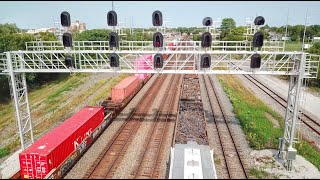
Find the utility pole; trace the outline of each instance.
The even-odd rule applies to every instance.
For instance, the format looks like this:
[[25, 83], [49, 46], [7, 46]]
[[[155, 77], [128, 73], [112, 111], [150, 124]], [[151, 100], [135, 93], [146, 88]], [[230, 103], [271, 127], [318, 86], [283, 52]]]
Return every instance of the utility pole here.
[[287, 37], [288, 25], [289, 11], [289, 7], [287, 13], [287, 18], [286, 27], [285, 34], [284, 45], [283, 45], [285, 49], [285, 44], [287, 40]]
[[303, 53], [304, 49], [304, 45], [306, 30], [307, 21], [308, 11], [308, 7], [306, 11], [305, 23], [304, 32], [302, 46], [302, 50], [301, 50]]

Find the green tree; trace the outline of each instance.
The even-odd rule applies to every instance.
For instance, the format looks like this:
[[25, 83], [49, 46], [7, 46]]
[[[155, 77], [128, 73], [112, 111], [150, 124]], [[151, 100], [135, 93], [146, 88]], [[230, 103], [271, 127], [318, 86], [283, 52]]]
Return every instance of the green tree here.
[[232, 29], [229, 33], [226, 33], [222, 39], [224, 41], [242, 41], [244, 39], [243, 35], [245, 31], [245, 27], [243, 26], [238, 26], [240, 27], [236, 27]]
[[39, 35], [41, 40], [44, 41], [57, 41], [57, 40], [56, 36], [52, 33], [48, 32], [40, 32]]
[[74, 41], [108, 41], [109, 34], [111, 31], [112, 30], [104, 29], [93, 29], [91, 30], [83, 31], [83, 32], [76, 34], [74, 34]]
[[220, 29], [221, 27], [221, 38], [223, 39], [231, 33], [231, 30], [235, 28], [236, 26], [236, 25], [235, 21], [231, 18], [224, 18], [222, 21], [221, 25]]
[[[317, 42], [313, 44], [308, 50], [309, 53], [320, 55], [320, 42]], [[320, 87], [320, 72], [318, 71], [317, 79], [312, 79], [309, 81], [310, 83], [309, 85], [313, 86]], [[319, 63], [318, 69], [320, 69], [320, 65]]]
[[35, 39], [35, 37], [33, 35], [29, 34], [24, 34], [26, 33], [20, 34], [14, 33], [12, 34], [8, 34], [0, 35], [0, 52], [10, 51], [17, 50], [25, 50], [25, 43], [29, 41], [34, 41]]
[[320, 55], [320, 42], [317, 42], [313, 44], [308, 50], [309, 53], [316, 54]]
[[235, 23], [234, 19], [230, 18], [224, 18], [221, 23], [221, 30], [230, 30], [236, 27], [236, 23]]
[[19, 28], [15, 25], [17, 24], [11, 24], [8, 23], [4, 24], [0, 24], [0, 35], [2, 35], [16, 33], [20, 32]]

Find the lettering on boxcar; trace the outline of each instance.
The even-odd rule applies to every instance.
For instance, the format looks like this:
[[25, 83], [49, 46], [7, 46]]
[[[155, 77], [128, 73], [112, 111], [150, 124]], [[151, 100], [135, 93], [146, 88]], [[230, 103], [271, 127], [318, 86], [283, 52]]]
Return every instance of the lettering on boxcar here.
[[79, 145], [83, 142], [81, 141], [84, 141], [88, 136], [89, 138], [92, 133], [92, 128], [90, 128], [84, 135], [77, 138], [74, 142], [74, 149], [77, 150]]

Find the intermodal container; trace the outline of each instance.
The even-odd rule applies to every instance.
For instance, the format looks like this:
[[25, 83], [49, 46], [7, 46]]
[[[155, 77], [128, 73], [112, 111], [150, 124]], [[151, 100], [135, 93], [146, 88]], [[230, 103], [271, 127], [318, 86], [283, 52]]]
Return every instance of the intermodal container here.
[[152, 64], [153, 60], [152, 59], [152, 55], [144, 55], [142, 56], [141, 56], [137, 59], [136, 59], [134, 63], [135, 69], [140, 70], [146, 70], [151, 69], [149, 64], [153, 65]]
[[135, 74], [136, 77], [138, 77], [138, 79], [143, 80], [147, 78], [148, 78], [148, 74], [146, 73], [142, 73], [138, 74]]
[[174, 43], [168, 43], [167, 45], [170, 51], [171, 50], [175, 50], [174, 45], [175, 47]]
[[[80, 154], [86, 149], [89, 144], [87, 140], [92, 138], [93, 134], [96, 134], [96, 129], [101, 125], [104, 120], [104, 110], [102, 106], [87, 106], [79, 111], [55, 128], [46, 134], [25, 150], [19, 155], [21, 174], [21, 178], [26, 179], [43, 179], [51, 170], [60, 168], [61, 172], [58, 174], [64, 173], [68, 170], [78, 156], [75, 152], [80, 153]], [[69, 159], [72, 153], [73, 159]], [[67, 159], [68, 159], [68, 163], [64, 163]], [[61, 167], [62, 162], [65, 166]]]
[[[139, 58], [135, 60], [134, 65], [135, 65], [135, 69], [140, 70], [147, 70], [151, 69], [150, 64], [152, 67], [153, 62], [152, 57], [152, 55], [142, 55], [144, 56], [140, 56]], [[134, 75], [139, 78], [139, 79], [143, 81], [143, 80], [147, 78], [148, 74], [144, 73], [138, 73]]]
[[120, 103], [121, 102], [134, 93], [136, 89], [140, 87], [140, 81], [138, 77], [134, 76], [130, 76], [126, 78], [122, 80], [122, 81], [112, 88], [111, 95], [111, 100], [116, 103]]

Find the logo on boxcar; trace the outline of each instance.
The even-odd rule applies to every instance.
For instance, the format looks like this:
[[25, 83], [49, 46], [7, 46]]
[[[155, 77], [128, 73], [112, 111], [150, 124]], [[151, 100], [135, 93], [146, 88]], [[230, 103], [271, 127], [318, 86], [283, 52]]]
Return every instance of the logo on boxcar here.
[[84, 135], [77, 138], [74, 142], [74, 149], [76, 150], [81, 143], [87, 138], [91, 136], [92, 132], [92, 128], [91, 128], [85, 133], [84, 134]]

